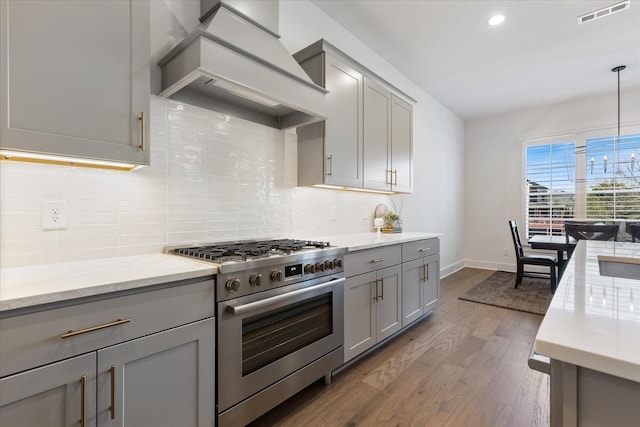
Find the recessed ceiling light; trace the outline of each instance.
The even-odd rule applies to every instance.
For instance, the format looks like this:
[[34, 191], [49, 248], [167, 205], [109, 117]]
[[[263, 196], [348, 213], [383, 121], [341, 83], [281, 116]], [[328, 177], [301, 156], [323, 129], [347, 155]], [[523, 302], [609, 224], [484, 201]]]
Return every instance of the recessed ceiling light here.
[[501, 14], [496, 14], [489, 18], [488, 22], [487, 20], [488, 25], [492, 26], [496, 26], [501, 24], [503, 23], [505, 19], [505, 15]]

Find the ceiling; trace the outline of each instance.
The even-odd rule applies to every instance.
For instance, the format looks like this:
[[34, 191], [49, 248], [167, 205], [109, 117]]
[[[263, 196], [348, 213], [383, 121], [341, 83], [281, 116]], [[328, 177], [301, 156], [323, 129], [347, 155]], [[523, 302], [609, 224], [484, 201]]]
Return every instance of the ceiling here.
[[[632, 0], [630, 9], [579, 25], [576, 17], [618, 3], [622, 0], [545, 0], [510, 1], [458, 0], [441, 1], [431, 0], [312, 0], [317, 6], [435, 98], [466, 121], [473, 120], [510, 111], [617, 90], [617, 76], [609, 70], [616, 66], [625, 64], [627, 69], [620, 73], [622, 97], [625, 89], [640, 87], [640, 0]], [[506, 14], [506, 20], [501, 26], [491, 27], [485, 23], [496, 12]]]

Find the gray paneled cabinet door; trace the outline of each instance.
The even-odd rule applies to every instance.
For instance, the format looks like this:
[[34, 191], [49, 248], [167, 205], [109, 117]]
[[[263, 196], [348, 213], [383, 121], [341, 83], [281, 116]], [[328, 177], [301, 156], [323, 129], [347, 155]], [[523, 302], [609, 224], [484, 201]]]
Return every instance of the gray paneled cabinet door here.
[[215, 329], [215, 319], [211, 318], [113, 346], [98, 351], [98, 426], [175, 427], [209, 427], [215, 425], [215, 367], [214, 363]]
[[418, 259], [413, 261], [402, 263], [403, 294], [403, 319], [402, 323], [404, 327], [418, 319], [424, 314], [424, 310], [422, 302], [424, 269], [424, 264], [423, 259]]
[[364, 188], [391, 191], [390, 143], [391, 131], [390, 123], [391, 101], [391, 93], [380, 85], [365, 76], [364, 93]]
[[425, 270], [426, 275], [425, 276], [422, 288], [423, 290], [421, 302], [422, 301], [424, 313], [427, 313], [437, 307], [439, 303], [440, 275], [440, 268], [439, 263], [440, 259], [440, 255], [434, 255], [424, 258]]
[[392, 180], [392, 190], [402, 192], [412, 192], [413, 187], [412, 152], [413, 118], [412, 114], [413, 106], [394, 95], [392, 95], [391, 118], [391, 158]]
[[0, 126], [1, 146], [5, 149], [144, 164], [149, 164], [148, 128], [150, 80], [149, 67], [150, 45], [149, 2], [145, 0], [118, 0], [72, 1], [45, 0], [41, 1], [0, 1], [0, 61], [1, 79]]
[[389, 337], [400, 330], [402, 326], [402, 293], [401, 266], [395, 266], [386, 268], [377, 272], [378, 283], [377, 314], [377, 340], [381, 341]]
[[439, 255], [435, 255], [403, 263], [402, 268], [403, 292], [402, 296], [403, 300], [403, 315], [402, 326], [404, 327], [415, 321], [425, 314], [431, 311], [437, 306], [439, 299]]
[[363, 183], [362, 147], [363, 141], [362, 130], [362, 92], [363, 76], [343, 63], [329, 55], [325, 53], [325, 88], [330, 91], [326, 96], [328, 110], [332, 114], [325, 122], [325, 153], [327, 160], [326, 183], [329, 184], [356, 187], [362, 187]]
[[345, 342], [344, 346], [345, 362], [349, 360], [373, 346], [377, 341], [376, 332], [377, 334], [376, 318], [377, 308], [375, 302], [375, 290], [372, 285], [376, 279], [376, 272], [371, 272], [347, 278], [345, 286], [344, 304], [345, 312], [344, 318], [345, 330], [344, 338]]
[[96, 353], [91, 353], [71, 358], [66, 360], [5, 377], [0, 380], [0, 426], [36, 426], [71, 427], [95, 425], [96, 379], [95, 375]]

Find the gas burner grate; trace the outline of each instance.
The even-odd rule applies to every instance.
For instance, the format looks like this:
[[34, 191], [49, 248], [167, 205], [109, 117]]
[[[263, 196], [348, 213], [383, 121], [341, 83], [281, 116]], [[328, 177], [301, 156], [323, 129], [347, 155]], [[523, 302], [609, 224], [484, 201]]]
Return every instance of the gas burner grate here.
[[326, 248], [330, 246], [329, 242], [303, 240], [285, 239], [280, 239], [276, 240], [254, 241], [223, 243], [201, 246], [173, 249], [172, 253], [215, 262], [240, 261], [246, 261], [250, 259], [254, 259], [267, 258], [273, 255], [288, 255], [294, 252], [305, 250]]

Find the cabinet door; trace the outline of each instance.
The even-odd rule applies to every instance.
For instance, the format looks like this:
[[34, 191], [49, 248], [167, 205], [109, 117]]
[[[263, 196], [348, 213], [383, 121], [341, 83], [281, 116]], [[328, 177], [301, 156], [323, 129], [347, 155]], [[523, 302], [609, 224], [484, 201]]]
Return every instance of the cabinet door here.
[[402, 264], [402, 281], [403, 285], [402, 290], [403, 305], [402, 310], [403, 315], [402, 326], [404, 327], [421, 317], [424, 313], [423, 304], [423, 285], [425, 277], [425, 269], [423, 259], [416, 259]]
[[394, 95], [392, 95], [391, 120], [391, 166], [393, 177], [393, 183], [392, 188], [394, 191], [407, 192], [412, 192], [412, 137], [413, 133], [412, 110], [412, 106]]
[[0, 426], [47, 426], [72, 427], [95, 424], [95, 408], [96, 394], [95, 371], [96, 357], [94, 352], [76, 357], [6, 377], [0, 380]]
[[157, 427], [162, 426], [209, 427], [215, 424], [215, 366], [214, 362], [215, 328], [214, 317], [103, 349], [98, 352], [98, 426], [118, 426]]
[[422, 300], [424, 313], [427, 313], [436, 308], [439, 303], [440, 270], [439, 265], [439, 254], [425, 258], [423, 261], [425, 266], [425, 280], [423, 283], [423, 287]]
[[375, 289], [374, 284], [376, 280], [376, 272], [372, 272], [348, 278], [347, 278], [344, 290], [344, 319], [345, 331], [344, 335], [345, 343], [344, 342], [345, 363], [349, 360], [371, 347], [376, 343], [376, 305], [374, 300], [375, 294]]
[[[0, 33], [0, 65], [1, 73], [0, 132], [2, 148], [22, 151], [145, 164], [149, 163], [149, 145], [141, 139], [148, 133], [150, 77], [149, 70], [149, 1], [67, 1], [47, 0], [43, 1], [0, 1], [0, 20], [3, 24]], [[146, 120], [139, 119], [144, 111]]]
[[377, 329], [377, 342], [381, 341], [399, 331], [402, 326], [402, 305], [401, 268], [400, 265], [377, 271], [378, 284], [377, 313], [377, 319], [376, 323]]
[[325, 182], [329, 184], [356, 187], [362, 187], [363, 183], [362, 166], [362, 144], [363, 139], [362, 130], [362, 92], [363, 76], [340, 61], [325, 53], [325, 88], [330, 91], [326, 96], [327, 110], [331, 112], [331, 116], [325, 121], [325, 157], [326, 161], [325, 172]]
[[391, 93], [365, 76], [364, 96], [364, 187], [370, 189], [391, 190], [391, 172], [388, 160], [390, 156], [389, 148], [390, 136], [390, 123]]

